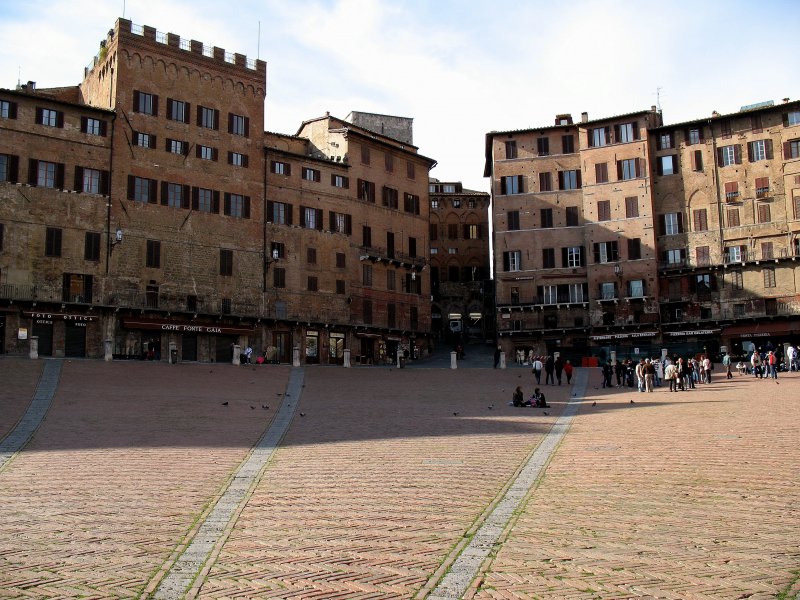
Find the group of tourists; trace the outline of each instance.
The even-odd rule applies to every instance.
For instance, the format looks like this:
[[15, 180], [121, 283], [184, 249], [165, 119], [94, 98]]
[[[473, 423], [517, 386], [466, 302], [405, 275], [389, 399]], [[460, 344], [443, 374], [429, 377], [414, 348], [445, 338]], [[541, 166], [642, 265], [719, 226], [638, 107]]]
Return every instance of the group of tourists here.
[[567, 386], [570, 384], [573, 372], [573, 366], [569, 360], [563, 361], [560, 356], [549, 355], [547, 356], [534, 356], [532, 350], [528, 357], [537, 386], [541, 384], [541, 380], [542, 370], [545, 374], [545, 385], [562, 385], [562, 374], [566, 379]]
[[645, 393], [653, 392], [655, 387], [660, 387], [664, 384], [668, 384], [670, 391], [683, 391], [695, 388], [696, 384], [711, 384], [714, 365], [709, 356], [701, 355], [697, 357], [666, 356], [662, 359], [656, 358], [642, 358], [637, 361], [630, 359], [610, 361], [601, 366], [603, 376], [602, 387], [607, 388], [615, 387], [613, 382], [616, 377], [616, 387], [637, 387], [639, 392]]

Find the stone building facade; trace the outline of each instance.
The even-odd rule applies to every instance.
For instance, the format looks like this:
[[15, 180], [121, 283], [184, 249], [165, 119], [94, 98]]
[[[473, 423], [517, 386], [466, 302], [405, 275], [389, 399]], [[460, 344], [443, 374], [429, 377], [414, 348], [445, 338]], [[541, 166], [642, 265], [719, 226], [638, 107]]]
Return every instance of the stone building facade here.
[[435, 334], [453, 343], [469, 339], [494, 340], [494, 295], [490, 276], [489, 219], [490, 197], [488, 193], [465, 189], [460, 182], [447, 182], [431, 179], [429, 184], [430, 204], [430, 274], [432, 298], [432, 329]]
[[[427, 179], [434, 162], [411, 145], [329, 116], [304, 123], [295, 136], [265, 133], [266, 63], [120, 19], [102, 42], [79, 87], [38, 90], [32, 83], [17, 90], [0, 90], [0, 198], [0, 325], [3, 329], [1, 352], [25, 353], [34, 335], [44, 355], [193, 360], [229, 362], [237, 344], [280, 363], [292, 360], [295, 351], [308, 363], [341, 363], [345, 347], [369, 361], [396, 348], [426, 347], [430, 323], [429, 288], [420, 275], [428, 253]], [[362, 180], [375, 186], [378, 202], [362, 200], [359, 189]], [[373, 228], [375, 252], [365, 251], [364, 229]], [[375, 265], [374, 283], [366, 283], [365, 265]], [[370, 149], [376, 157], [372, 168], [362, 161]]]
[[604, 360], [612, 356], [659, 355], [661, 350], [718, 353], [726, 349], [741, 354], [760, 338], [775, 345], [796, 341], [800, 324], [798, 305], [800, 207], [799, 148], [800, 103], [788, 101], [781, 105], [766, 103], [732, 114], [665, 126], [657, 109], [591, 121], [584, 112], [580, 124], [561, 114], [550, 127], [487, 134], [485, 175], [492, 177], [496, 285], [500, 339], [507, 352], [530, 348], [540, 354], [558, 352], [576, 360], [590, 354]]

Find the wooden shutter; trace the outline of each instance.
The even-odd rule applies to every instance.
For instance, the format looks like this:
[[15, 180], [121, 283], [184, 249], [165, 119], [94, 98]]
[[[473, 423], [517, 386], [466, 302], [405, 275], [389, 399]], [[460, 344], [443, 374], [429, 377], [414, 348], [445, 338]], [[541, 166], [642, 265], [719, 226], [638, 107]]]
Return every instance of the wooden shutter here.
[[267, 200], [267, 209], [266, 222], [271, 223], [275, 222], [274, 221], [274, 201]]
[[[501, 196], [506, 194], [506, 177], [501, 177], [500, 180], [500, 192]], [[385, 201], [384, 199], [384, 203], [385, 205]]]
[[202, 126], [202, 116], [204, 107], [202, 105], [198, 105], [197, 107], [196, 118], [196, 125], [198, 126]]
[[678, 233], [682, 233], [684, 232], [683, 223], [683, 213], [678, 211], [677, 215], [677, 219]]
[[73, 188], [75, 192], [83, 192], [83, 171], [84, 171], [83, 167], [76, 166], [74, 170], [74, 184]]
[[212, 148], [212, 160], [214, 161], [218, 161], [218, 149], [216, 148]]
[[218, 214], [220, 207], [220, 192], [215, 190], [212, 193], [212, 213]]
[[160, 193], [161, 205], [168, 206], [168, 193], [169, 183], [163, 180], [161, 183], [161, 195]]
[[19, 158], [15, 155], [8, 155], [8, 181], [11, 183], [18, 183], [18, 176]]
[[9, 119], [17, 119], [17, 103], [15, 102], [9, 102]]
[[158, 203], [157, 196], [157, 187], [158, 181], [151, 179], [148, 180], [148, 203], [156, 204]]
[[105, 170], [100, 172], [99, 190], [100, 194], [105, 195], [109, 195], [110, 176], [110, 172]]
[[215, 130], [219, 130], [219, 115], [220, 111], [218, 109], [214, 109], [214, 121], [213, 125], [214, 125], [213, 129]]
[[558, 176], [559, 190], [563, 190], [564, 188], [564, 172], [562, 171], [558, 171]]
[[224, 193], [223, 208], [223, 214], [229, 216], [231, 213], [231, 197], [230, 193], [226, 192]]
[[717, 157], [716, 155], [717, 162], [717, 166], [722, 168], [723, 164], [723, 149], [722, 147], [718, 147], [716, 151]]
[[132, 175], [128, 175], [127, 190], [127, 200], [134, 200], [135, 194], [135, 176]]
[[570, 266], [568, 264], [568, 248], [566, 247], [562, 247], [561, 250], [561, 257], [562, 267], [566, 268], [566, 267]]
[[233, 133], [233, 129], [234, 115], [233, 113], [228, 113], [228, 133]]
[[754, 146], [754, 142], [749, 142], [747, 145], [748, 162], [753, 162], [753, 154], [754, 154], [753, 150]]
[[666, 235], [666, 218], [664, 214], [662, 214], [658, 216], [659, 224], [659, 235]]
[[635, 140], [639, 140], [640, 138], [640, 134], [638, 126], [638, 122], [634, 121], [632, 124], [633, 134], [633, 139]]
[[621, 182], [623, 175], [622, 162], [623, 161], [620, 160], [616, 161], [617, 171], [617, 180]]
[[600, 243], [595, 242], [593, 245], [594, 263], [599, 265], [600, 261]]
[[773, 158], [773, 148], [772, 141], [771, 139], [767, 139], [766, 141], [765, 139], [765, 155], [767, 160], [772, 160]]
[[314, 209], [316, 214], [316, 228], [317, 230], [322, 231], [323, 229], [323, 225], [324, 213], [323, 209]]
[[81, 125], [81, 132], [83, 133], [87, 133], [88, 131], [88, 119], [85, 115], [80, 117]]
[[184, 117], [183, 122], [187, 124], [190, 122], [190, 109], [191, 105], [189, 102], [185, 102], [185, 106]]
[[193, 186], [192, 191], [191, 210], [199, 210], [199, 188]]
[[245, 137], [249, 137], [249, 117], [244, 117], [244, 135]]
[[656, 173], [659, 177], [663, 175], [663, 165], [662, 161], [663, 157], [656, 157]]
[[506, 251], [507, 252], [503, 252], [503, 271], [507, 273], [510, 269], [510, 253]]
[[250, 210], [251, 200], [249, 196], [244, 196], [243, 201], [243, 218], [245, 218], [249, 219], [250, 217]]
[[55, 184], [55, 188], [62, 190], [64, 187], [65, 169], [64, 164], [58, 163], [56, 166]]
[[158, 116], [159, 112], [158, 108], [159, 106], [159, 99], [158, 95], [153, 94], [152, 96], [153, 100], [153, 110], [152, 115], [154, 116]]
[[133, 112], [139, 112], [140, 93], [138, 90], [134, 90], [133, 95]]
[[734, 160], [736, 164], [742, 164], [742, 158], [741, 145], [739, 144], [735, 144], [734, 147]]
[[167, 98], [167, 115], [166, 115], [168, 119], [172, 119], [173, 113], [173, 106], [174, 102], [172, 98]]
[[36, 120], [36, 124], [43, 124], [43, 109], [37, 106], [35, 110], [36, 114], [35, 119]]
[[285, 206], [285, 211], [286, 221], [287, 225], [292, 225], [293, 223], [293, 205], [286, 203]]
[[38, 160], [34, 159], [29, 159], [28, 174], [28, 183], [33, 186], [37, 185], [38, 177]]

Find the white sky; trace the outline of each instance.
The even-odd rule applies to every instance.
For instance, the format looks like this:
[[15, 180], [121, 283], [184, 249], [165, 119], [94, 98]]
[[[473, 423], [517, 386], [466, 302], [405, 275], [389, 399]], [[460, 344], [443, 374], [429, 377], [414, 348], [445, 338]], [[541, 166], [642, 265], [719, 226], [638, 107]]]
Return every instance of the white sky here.
[[673, 123], [709, 115], [714, 109], [724, 114], [759, 101], [800, 97], [800, 67], [796, 61], [800, 0], [707, 0], [660, 2], [620, 0], [502, 1], [458, 0], [238, 0], [224, 3], [216, 0], [41, 0], [34, 2], [0, 0], [0, 87], [14, 88], [19, 78], [45, 88], [77, 84], [117, 17], [123, 16], [135, 22], [267, 61], [266, 129], [294, 135], [301, 122], [328, 112], [343, 118], [353, 109], [414, 118], [414, 141], [421, 153], [439, 161], [431, 175], [445, 181], [463, 181], [468, 189], [489, 190], [483, 174], [486, 132], [552, 125], [556, 114], [569, 111], [577, 121], [585, 110], [592, 119], [646, 109], [657, 103], [656, 90], [660, 88], [665, 122]]

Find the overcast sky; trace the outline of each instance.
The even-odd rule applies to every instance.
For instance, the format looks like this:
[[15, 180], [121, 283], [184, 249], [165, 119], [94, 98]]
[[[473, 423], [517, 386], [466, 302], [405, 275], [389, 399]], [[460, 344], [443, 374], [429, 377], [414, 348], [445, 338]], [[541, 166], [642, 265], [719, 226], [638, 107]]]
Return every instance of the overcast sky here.
[[45, 88], [78, 84], [106, 33], [118, 17], [267, 61], [266, 129], [294, 135], [302, 121], [330, 112], [343, 119], [352, 109], [414, 118], [414, 141], [421, 153], [439, 161], [431, 175], [441, 180], [460, 180], [470, 189], [489, 190], [483, 174], [486, 132], [551, 125], [557, 113], [570, 112], [578, 121], [583, 110], [596, 118], [646, 109], [657, 103], [657, 89], [666, 123], [737, 111], [741, 106], [763, 101], [800, 98], [800, 66], [797, 61], [799, 0], [733, 0], [656, 2], [620, 0], [503, 1], [455, 0], [240, 0], [224, 2], [206, 0], [41, 0], [36, 1], [0, 0], [0, 87], [14, 88], [19, 78]]

